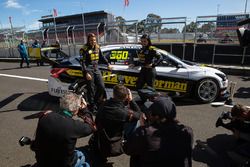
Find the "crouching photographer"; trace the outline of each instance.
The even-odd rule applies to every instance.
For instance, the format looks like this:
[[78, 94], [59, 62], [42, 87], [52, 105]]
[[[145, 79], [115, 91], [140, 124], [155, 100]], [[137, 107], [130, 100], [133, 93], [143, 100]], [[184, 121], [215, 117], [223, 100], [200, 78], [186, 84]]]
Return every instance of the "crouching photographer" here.
[[217, 120], [216, 123], [216, 127], [222, 126], [223, 127], [229, 130], [233, 131], [234, 135], [237, 137], [239, 137], [240, 133], [248, 133], [250, 136], [250, 114], [249, 110], [246, 106], [239, 104], [237, 104], [233, 106], [233, 108], [228, 112], [223, 112]]
[[[20, 145], [31, 144], [31, 148], [35, 153], [37, 163], [36, 165], [40, 167], [53, 167], [57, 166], [64, 167], [88, 167], [89, 165], [85, 160], [85, 156], [83, 152], [75, 149], [76, 143], [78, 138], [84, 137], [89, 135], [95, 130], [95, 126], [91, 115], [85, 110], [87, 105], [84, 99], [74, 93], [70, 92], [64, 95], [60, 100], [60, 112], [47, 111], [39, 118], [34, 141], [32, 141], [26, 137], [22, 137], [19, 141]], [[74, 116], [78, 116], [84, 120], [77, 119], [73, 119]]]

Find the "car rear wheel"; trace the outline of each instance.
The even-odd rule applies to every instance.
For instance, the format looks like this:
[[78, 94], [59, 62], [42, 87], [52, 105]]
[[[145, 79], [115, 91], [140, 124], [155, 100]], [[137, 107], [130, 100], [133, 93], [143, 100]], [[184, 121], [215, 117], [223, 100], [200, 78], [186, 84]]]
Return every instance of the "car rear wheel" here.
[[197, 85], [196, 90], [196, 96], [198, 99], [200, 101], [204, 103], [212, 102], [213, 101], [217, 98], [219, 91], [218, 85], [216, 81], [212, 79], [205, 79], [201, 80]]

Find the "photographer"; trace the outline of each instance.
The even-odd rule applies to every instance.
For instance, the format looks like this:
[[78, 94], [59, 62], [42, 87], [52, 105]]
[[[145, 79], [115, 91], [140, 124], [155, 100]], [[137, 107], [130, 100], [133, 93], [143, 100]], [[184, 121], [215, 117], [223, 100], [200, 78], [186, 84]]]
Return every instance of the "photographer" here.
[[[246, 106], [239, 104], [235, 104], [237, 105], [234, 105], [230, 112], [223, 112], [216, 122], [216, 127], [222, 126], [223, 127], [229, 130], [233, 131], [233, 132], [237, 137], [240, 132], [248, 133], [249, 135], [250, 131], [250, 114], [249, 110]], [[222, 121], [227, 119], [231, 120], [229, 121], [231, 122], [225, 123]]]
[[161, 167], [165, 166], [174, 167], [192, 167], [192, 154], [193, 134], [193, 130], [189, 127], [182, 124], [176, 119], [176, 107], [174, 103], [168, 98], [164, 97], [158, 97], [154, 102], [149, 108], [149, 123], [138, 128], [128, 138], [125, 144], [124, 149], [126, 153], [131, 156], [130, 163], [130, 167]]
[[95, 122], [98, 130], [94, 133], [89, 142], [90, 148], [92, 149], [93, 153], [94, 160], [93, 165], [99, 167], [104, 165], [107, 161], [107, 157], [118, 156], [124, 153], [122, 147], [124, 139], [125, 127], [128, 123], [136, 123], [139, 119], [141, 114], [138, 106], [134, 101], [130, 90], [123, 85], [119, 84], [114, 86], [113, 91], [113, 97], [106, 101], [105, 101], [103, 106], [97, 113]]
[[[95, 130], [95, 126], [92, 122], [92, 116], [86, 112], [78, 112], [86, 108], [86, 102], [79, 96], [73, 93], [69, 92], [64, 95], [60, 100], [60, 104], [61, 110], [58, 112], [46, 111], [39, 119], [35, 139], [31, 144], [31, 148], [35, 153], [38, 167], [81, 167], [84, 163], [84, 155], [80, 150], [75, 150], [75, 146], [78, 138], [84, 137], [89, 135]], [[84, 121], [80, 120], [73, 119], [73, 116], [77, 116], [76, 115], [80, 116]]]

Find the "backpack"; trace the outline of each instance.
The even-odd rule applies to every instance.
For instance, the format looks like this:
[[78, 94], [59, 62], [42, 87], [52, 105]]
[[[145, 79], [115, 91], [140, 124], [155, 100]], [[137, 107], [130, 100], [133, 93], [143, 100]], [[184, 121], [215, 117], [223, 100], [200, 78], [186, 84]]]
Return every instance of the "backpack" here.
[[89, 143], [90, 147], [95, 150], [99, 150], [97, 151], [104, 157], [113, 157], [118, 156], [124, 153], [123, 147], [124, 135], [110, 138], [106, 132], [104, 128], [100, 129], [98, 129], [91, 137]]

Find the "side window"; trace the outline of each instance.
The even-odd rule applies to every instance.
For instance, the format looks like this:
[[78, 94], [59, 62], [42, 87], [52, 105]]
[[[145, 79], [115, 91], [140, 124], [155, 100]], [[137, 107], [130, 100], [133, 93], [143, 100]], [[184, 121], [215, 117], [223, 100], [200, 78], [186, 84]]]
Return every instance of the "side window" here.
[[164, 67], [176, 67], [176, 62], [171, 59], [170, 59], [166, 56], [164, 54], [163, 59], [160, 63], [159, 66]]

